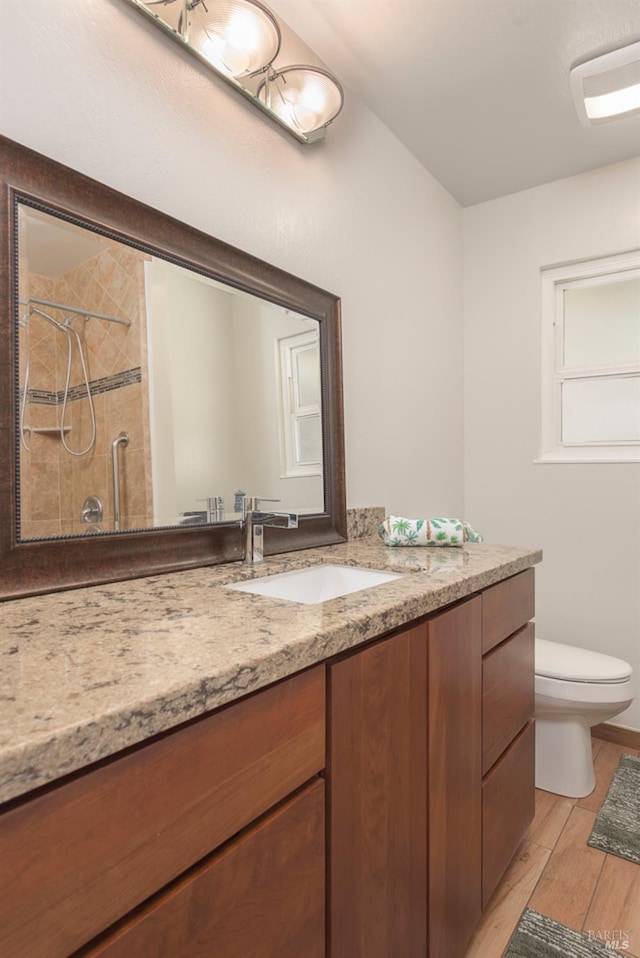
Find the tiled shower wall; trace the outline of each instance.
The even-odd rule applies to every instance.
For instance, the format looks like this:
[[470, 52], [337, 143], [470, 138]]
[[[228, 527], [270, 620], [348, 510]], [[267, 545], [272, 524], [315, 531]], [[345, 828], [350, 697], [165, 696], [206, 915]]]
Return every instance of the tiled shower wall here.
[[[132, 320], [130, 328], [95, 318], [76, 317], [73, 322], [83, 345], [96, 417], [96, 445], [87, 455], [71, 456], [62, 445], [59, 432], [67, 368], [67, 338], [37, 314], [32, 314], [20, 332], [20, 381], [23, 386], [26, 358], [30, 360], [28, 399], [25, 414], [25, 437], [31, 451], [20, 445], [20, 538], [88, 533], [91, 527], [79, 521], [86, 496], [98, 496], [104, 504], [104, 518], [98, 529], [105, 531], [113, 530], [113, 491], [112, 442], [123, 430], [129, 434], [129, 445], [119, 447], [120, 477], [121, 530], [153, 525], [148, 395], [144, 254], [114, 242], [89, 260], [55, 280], [33, 275], [21, 284], [20, 298], [30, 295]], [[70, 396], [65, 417], [65, 441], [74, 452], [86, 449], [91, 437], [91, 420], [82, 369], [74, 337]], [[61, 323], [65, 313], [42, 307]], [[34, 432], [35, 428], [51, 428], [51, 432]]]

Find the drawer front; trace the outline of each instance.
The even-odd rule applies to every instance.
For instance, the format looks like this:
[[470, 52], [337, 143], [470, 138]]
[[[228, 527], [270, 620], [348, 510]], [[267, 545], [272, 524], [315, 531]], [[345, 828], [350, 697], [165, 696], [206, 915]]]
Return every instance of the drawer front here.
[[0, 836], [5, 880], [0, 895], [0, 921], [3, 958], [56, 958], [70, 953], [198, 861], [321, 770], [324, 765], [325, 729], [324, 667], [318, 667], [233, 704], [141, 748], [105, 764], [0, 815]]
[[483, 765], [482, 774], [484, 775], [534, 714], [534, 625], [530, 623], [509, 639], [492, 649], [483, 659]]
[[483, 654], [508, 637], [527, 623], [534, 615], [534, 570], [531, 568], [491, 587], [482, 593], [483, 607]]
[[325, 953], [324, 790], [324, 782], [318, 781], [205, 863], [143, 909], [130, 922], [83, 954], [88, 958], [131, 958], [135, 956], [207, 958], [215, 955], [226, 958], [323, 958]]
[[483, 856], [482, 893], [482, 905], [484, 909], [514, 854], [528, 826], [533, 819], [535, 800], [535, 745], [534, 724], [533, 720], [525, 728], [487, 775], [482, 786]]

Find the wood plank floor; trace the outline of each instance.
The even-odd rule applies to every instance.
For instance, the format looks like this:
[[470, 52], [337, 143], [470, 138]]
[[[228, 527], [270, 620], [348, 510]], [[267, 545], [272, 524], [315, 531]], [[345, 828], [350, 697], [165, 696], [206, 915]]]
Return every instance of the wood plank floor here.
[[626, 949], [611, 953], [640, 958], [640, 866], [585, 845], [622, 753], [640, 755], [640, 751], [593, 738], [596, 789], [584, 799], [570, 799], [536, 789], [536, 815], [515, 857], [495, 893], [467, 951], [465, 958], [501, 958], [523, 911], [527, 906], [578, 931], [599, 933], [602, 939], [608, 931], [623, 930], [626, 934]]

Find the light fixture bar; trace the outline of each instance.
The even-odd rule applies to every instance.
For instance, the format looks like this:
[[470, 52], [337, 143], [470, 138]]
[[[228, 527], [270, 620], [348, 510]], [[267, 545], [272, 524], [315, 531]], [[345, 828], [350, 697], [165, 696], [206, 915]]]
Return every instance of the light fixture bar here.
[[[280, 113], [269, 104], [269, 95], [262, 99], [259, 94], [265, 82], [261, 84], [259, 89], [256, 93], [243, 83], [232, 71], [238, 64], [243, 67], [242, 56], [234, 57], [228, 70], [221, 69], [190, 39], [185, 38], [193, 32], [187, 15], [201, 4], [208, 11], [215, 6], [216, 0], [211, 0], [206, 4], [199, 0], [185, 0], [179, 4], [182, 11], [175, 27], [153, 9], [163, 9], [173, 4], [175, 0], [126, 0], [128, 4], [132, 5], [148, 20], [200, 62], [217, 77], [249, 101], [281, 128], [301, 143], [310, 144], [324, 139], [327, 126], [340, 110], [334, 111], [332, 116], [316, 128], [305, 130], [295, 123], [287, 122], [289, 117]], [[257, 73], [264, 73], [267, 87], [269, 86], [269, 72], [274, 77], [291, 68], [285, 67], [276, 72], [270, 65], [280, 49], [280, 34], [279, 27], [272, 14], [257, 0], [247, 0], [251, 5], [262, 9], [274, 24], [277, 32], [277, 46], [273, 57], [270, 62], [252, 70], [243, 71], [242, 76], [249, 79]], [[342, 89], [335, 79], [328, 72], [315, 67], [295, 67], [295, 69], [305, 69], [323, 74], [333, 83], [339, 92], [341, 109], [343, 97]]]

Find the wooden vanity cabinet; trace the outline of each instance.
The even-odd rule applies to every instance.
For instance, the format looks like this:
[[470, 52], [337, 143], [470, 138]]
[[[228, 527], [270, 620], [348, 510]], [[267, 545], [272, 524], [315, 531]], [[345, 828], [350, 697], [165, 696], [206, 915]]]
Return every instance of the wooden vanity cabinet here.
[[418, 958], [462, 955], [481, 913], [481, 599], [477, 596], [334, 663], [329, 668], [330, 729], [328, 764], [330, 860], [330, 958]]
[[331, 958], [385, 958], [426, 954], [426, 844], [427, 810], [426, 794], [427, 712], [426, 626], [420, 623], [345, 657], [328, 668], [329, 713], [329, 743], [327, 768], [329, 860], [329, 929]]
[[428, 837], [427, 850], [428, 872], [428, 955], [432, 958], [452, 958], [463, 955], [481, 916], [481, 878], [482, 830], [480, 795], [482, 728], [481, 697], [481, 632], [482, 600], [478, 595], [428, 619]]
[[[232, 925], [239, 896], [255, 874], [257, 887], [250, 903], [256, 915], [268, 913], [271, 928], [280, 933], [281, 955], [288, 955], [287, 942], [298, 942], [307, 922], [321, 937], [324, 926], [324, 878], [323, 827], [320, 815], [324, 785], [317, 777], [325, 765], [325, 668], [321, 665], [270, 687], [14, 805], [0, 816], [0, 844], [5, 881], [0, 899], [0, 952], [3, 958], [66, 958], [128, 913], [184, 876], [190, 891], [172, 892], [171, 901], [155, 912], [181, 916], [177, 923], [188, 936], [180, 951], [130, 950], [130, 956], [216, 954], [216, 945], [206, 934]], [[293, 913], [284, 892], [290, 865], [293, 873], [310, 878], [310, 892], [298, 890]], [[315, 779], [311, 790], [262, 822], [263, 816]], [[281, 843], [288, 826], [300, 849], [286, 849]], [[209, 856], [228, 842], [234, 842], [215, 860]], [[277, 877], [272, 889], [268, 876], [272, 870]], [[268, 949], [251, 953], [272, 958]], [[200, 919], [210, 912], [208, 923]]]
[[3, 883], [0, 898], [0, 952], [3, 958], [210, 958], [462, 958], [481, 915], [534, 813], [533, 687], [533, 570], [528, 570], [397, 631], [230, 704], [89, 769], [7, 805], [0, 816]]
[[535, 696], [534, 625], [527, 621], [534, 615], [534, 570], [529, 569], [486, 590], [483, 594], [482, 722], [483, 726], [482, 767], [482, 831], [483, 839], [482, 904], [484, 909], [512, 858], [523, 835], [535, 814], [535, 745], [534, 724]]
[[533, 614], [533, 570], [527, 570], [329, 665], [329, 746], [327, 776], [328, 793], [330, 958], [462, 958], [487, 903], [534, 815], [534, 698], [533, 626], [527, 622]]

